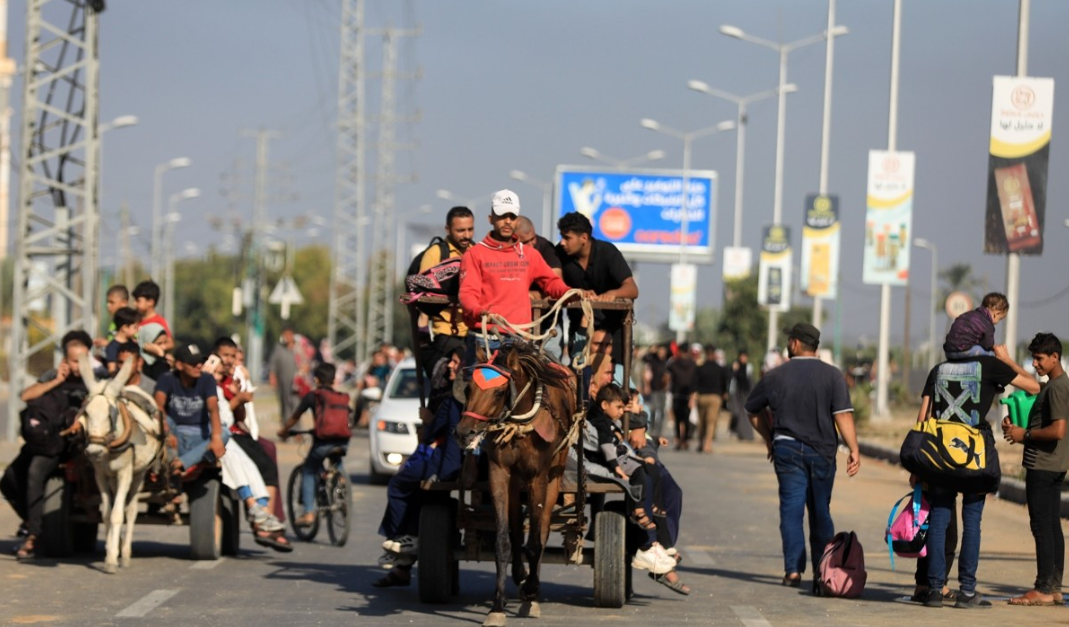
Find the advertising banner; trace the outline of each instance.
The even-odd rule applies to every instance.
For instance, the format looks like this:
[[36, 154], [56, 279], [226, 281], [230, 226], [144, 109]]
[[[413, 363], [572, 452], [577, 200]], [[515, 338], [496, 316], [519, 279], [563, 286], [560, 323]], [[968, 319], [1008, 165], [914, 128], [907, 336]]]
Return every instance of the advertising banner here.
[[800, 280], [801, 287], [808, 296], [832, 299], [837, 298], [837, 284], [839, 263], [840, 243], [839, 200], [837, 196], [811, 194], [806, 197], [806, 205], [802, 241]]
[[869, 152], [867, 198], [863, 263], [863, 281], [867, 284], [902, 286], [908, 282], [912, 233], [912, 214], [915, 162], [914, 152], [894, 152], [873, 150]]
[[1054, 87], [1054, 80], [1047, 78], [994, 76], [985, 225], [984, 253], [1015, 253], [1033, 255], [1042, 255]]
[[747, 247], [724, 247], [722, 277], [725, 281], [746, 279], [750, 276], [752, 267], [752, 250]]
[[790, 245], [790, 228], [782, 225], [770, 225], [762, 228], [762, 247], [760, 258], [758, 284], [758, 303], [772, 310], [784, 312], [790, 309], [792, 262], [792, 251]]
[[671, 265], [670, 283], [671, 281], [670, 294], [669, 329], [675, 331], [691, 331], [694, 327], [696, 304], [697, 266], [690, 264], [676, 264]]
[[[556, 177], [555, 217], [575, 211], [585, 214], [592, 222], [594, 237], [613, 243], [628, 260], [670, 262], [679, 258], [682, 235], [682, 172], [670, 170], [605, 171], [573, 166], [558, 166]], [[690, 261], [698, 263], [712, 263], [714, 259], [714, 226], [717, 173], [705, 170], [688, 170], [686, 254]], [[543, 234], [550, 239], [555, 239], [555, 234]]]

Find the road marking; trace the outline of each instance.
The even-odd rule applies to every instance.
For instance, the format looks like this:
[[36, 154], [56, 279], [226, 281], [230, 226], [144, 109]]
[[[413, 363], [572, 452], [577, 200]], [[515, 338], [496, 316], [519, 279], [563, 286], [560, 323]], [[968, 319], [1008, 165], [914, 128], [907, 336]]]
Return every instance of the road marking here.
[[701, 567], [713, 567], [716, 563], [713, 557], [705, 550], [696, 546], [683, 546], [684, 556], [687, 562], [687, 565], [691, 565]]
[[151, 592], [123, 610], [118, 613], [115, 617], [142, 617], [174, 596], [180, 591], [176, 590], [169, 590], [159, 589]]
[[745, 627], [772, 627], [771, 623], [768, 622], [757, 609], [751, 606], [731, 606], [731, 609], [742, 622]]
[[215, 560], [203, 560], [194, 562], [189, 568], [192, 570], [209, 570], [213, 569], [225, 560], [225, 556]]

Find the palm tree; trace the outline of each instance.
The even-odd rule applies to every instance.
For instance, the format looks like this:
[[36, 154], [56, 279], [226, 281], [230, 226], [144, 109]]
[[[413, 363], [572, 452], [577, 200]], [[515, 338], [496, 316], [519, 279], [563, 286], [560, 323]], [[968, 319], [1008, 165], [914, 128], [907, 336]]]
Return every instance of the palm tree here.
[[979, 303], [978, 294], [981, 287], [985, 285], [986, 281], [973, 275], [973, 270], [970, 264], [964, 263], [957, 263], [937, 273], [942, 284], [939, 293], [939, 300], [932, 304], [937, 310], [941, 310], [949, 294], [956, 291], [964, 292], [970, 296], [975, 303]]

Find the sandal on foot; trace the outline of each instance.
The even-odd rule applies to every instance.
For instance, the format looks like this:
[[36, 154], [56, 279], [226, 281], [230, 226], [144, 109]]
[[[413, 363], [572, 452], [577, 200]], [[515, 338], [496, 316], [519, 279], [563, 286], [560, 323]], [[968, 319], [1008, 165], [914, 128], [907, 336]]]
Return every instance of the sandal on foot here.
[[643, 508], [636, 508], [629, 517], [630, 521], [645, 531], [656, 529], [656, 524], [652, 521]]
[[781, 586], [792, 587], [800, 587], [802, 579], [800, 574], [794, 573], [795, 576], [791, 576], [792, 574], [785, 575], [781, 581]]
[[17, 549], [16, 556], [19, 561], [27, 560], [35, 558], [36, 556], [35, 538], [32, 536], [28, 536], [26, 541]]
[[285, 536], [280, 531], [270, 532], [263, 530], [257, 530], [254, 534], [254, 541], [258, 544], [262, 546], [268, 547], [280, 552], [291, 552], [293, 547]]
[[1031, 590], [1020, 596], [1011, 598], [1007, 602], [1012, 606], [1054, 606], [1058, 604], [1053, 599], [1049, 601], [1039, 598], [1042, 593], [1035, 590]]
[[648, 576], [655, 581], [667, 587], [678, 594], [684, 595], [688, 595], [691, 593], [691, 589], [679, 579], [677, 572], [676, 575], [676, 581], [674, 582], [669, 581], [669, 575], [675, 573], [675, 571], [671, 571], [660, 575], [656, 575], [653, 573], [649, 573]]

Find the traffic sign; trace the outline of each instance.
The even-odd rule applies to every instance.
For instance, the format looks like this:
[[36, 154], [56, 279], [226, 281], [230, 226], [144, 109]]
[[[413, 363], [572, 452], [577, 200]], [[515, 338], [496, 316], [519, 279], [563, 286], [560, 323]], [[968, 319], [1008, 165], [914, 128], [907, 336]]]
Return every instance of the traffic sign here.
[[945, 309], [947, 314], [952, 321], [962, 314], [974, 309], [974, 303], [972, 297], [966, 293], [961, 291], [955, 291], [948, 295], [945, 305]]

